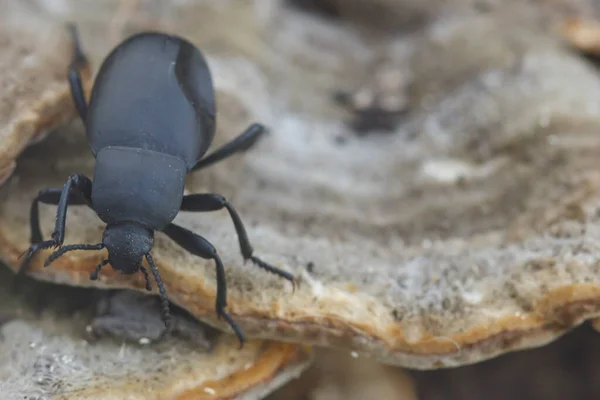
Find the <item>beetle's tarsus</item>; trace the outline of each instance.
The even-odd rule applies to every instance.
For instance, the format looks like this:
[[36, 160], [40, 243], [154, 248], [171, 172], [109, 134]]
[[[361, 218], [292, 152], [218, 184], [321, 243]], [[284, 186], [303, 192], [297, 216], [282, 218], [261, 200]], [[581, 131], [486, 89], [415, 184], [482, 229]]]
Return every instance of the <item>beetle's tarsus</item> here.
[[223, 307], [216, 306], [217, 315], [220, 320], [221, 316], [230, 326], [234, 332], [240, 344], [240, 349], [243, 348], [245, 341], [245, 337], [241, 330], [229, 314], [225, 311]]
[[47, 240], [49, 241], [39, 242], [35, 243], [31, 245], [29, 249], [23, 252], [19, 257], [19, 260], [23, 255], [27, 254], [26, 260], [30, 258], [38, 251], [43, 249], [47, 249], [51, 247], [56, 247], [58, 246], [55, 242], [54, 240]]
[[25, 273], [33, 256], [40, 250], [47, 249], [51, 247], [56, 247], [57, 245], [54, 240], [49, 240], [42, 242], [38, 242], [31, 245], [29, 249], [22, 253], [19, 257], [20, 260], [24, 255], [26, 255], [17, 273], [19, 276]]
[[257, 257], [252, 256], [247, 259], [249, 260], [258, 267], [289, 281], [293, 287], [293, 292], [295, 292], [297, 284], [297, 280], [296, 280], [295, 276], [288, 272], [273, 266], [263, 261]]

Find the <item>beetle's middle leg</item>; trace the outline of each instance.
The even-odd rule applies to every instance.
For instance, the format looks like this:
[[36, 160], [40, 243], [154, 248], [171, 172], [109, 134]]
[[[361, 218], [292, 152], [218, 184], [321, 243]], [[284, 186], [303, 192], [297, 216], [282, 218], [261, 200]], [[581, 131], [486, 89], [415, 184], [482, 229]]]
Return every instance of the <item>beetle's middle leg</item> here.
[[181, 211], [188, 211], [207, 212], [220, 210], [224, 208], [227, 210], [232, 220], [238, 237], [240, 249], [244, 260], [249, 260], [259, 267], [269, 272], [288, 280], [295, 286], [295, 277], [290, 273], [270, 265], [252, 254], [254, 251], [250, 242], [243, 223], [233, 205], [227, 201], [224, 197], [218, 194], [207, 193], [205, 194], [195, 194], [184, 196], [182, 202]]
[[87, 113], [87, 104], [83, 88], [80, 71], [85, 68], [89, 68], [89, 63], [81, 48], [78, 32], [75, 25], [70, 24], [69, 27], [71, 33], [73, 44], [73, 57], [68, 68], [68, 77], [72, 98], [78, 113], [83, 123], [85, 124]]
[[[28, 266], [30, 260], [35, 253], [40, 250], [52, 247], [61, 247], [64, 241], [66, 216], [68, 204], [77, 205], [86, 205], [91, 206], [91, 194], [92, 184], [91, 180], [83, 175], [71, 175], [62, 189], [54, 188], [41, 190], [31, 204], [30, 212], [31, 246], [26, 252], [26, 256], [19, 269], [18, 274], [24, 273]], [[39, 214], [39, 202], [58, 206], [55, 228], [53, 232], [51, 240], [43, 241], [40, 227]]]
[[237, 137], [216, 150], [214, 152], [198, 161], [191, 170], [194, 171], [214, 164], [238, 152], [246, 151], [251, 148], [266, 131], [265, 127], [262, 124], [254, 123]]
[[[180, 246], [189, 252], [204, 259], [210, 260], [214, 260], [216, 265], [217, 292], [216, 297], [216, 311], [218, 316], [224, 318], [231, 327], [238, 338], [242, 347], [245, 340], [244, 336], [240, 329], [230, 316], [225, 310], [227, 303], [227, 290], [224, 267], [221, 259], [214, 246], [206, 239], [184, 228], [171, 223], [162, 231], [169, 237]], [[158, 275], [156, 271], [155, 277]]]

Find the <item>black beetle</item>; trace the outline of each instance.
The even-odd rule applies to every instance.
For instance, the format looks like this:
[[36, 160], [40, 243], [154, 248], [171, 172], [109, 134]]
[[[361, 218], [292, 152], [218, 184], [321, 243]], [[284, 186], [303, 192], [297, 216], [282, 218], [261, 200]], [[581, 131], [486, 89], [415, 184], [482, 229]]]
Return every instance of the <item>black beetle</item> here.
[[[185, 176], [192, 171], [207, 167], [235, 153], [249, 149], [266, 130], [261, 124], [252, 124], [241, 135], [204, 158], [215, 134], [215, 95], [211, 76], [207, 63], [198, 49], [183, 37], [157, 32], [138, 33], [125, 40], [112, 51], [103, 62], [96, 77], [88, 107], [79, 72], [90, 64], [81, 48], [76, 27], [69, 24], [74, 44], [74, 55], [68, 69], [68, 78], [74, 103], [86, 130], [88, 142], [95, 157], [94, 181], [81, 174], [71, 174], [63, 188], [42, 189], [32, 203], [30, 213], [31, 245], [19, 270], [19, 275], [25, 271], [33, 255], [41, 249], [57, 248], [45, 261], [45, 267], [65, 253], [75, 250], [108, 250], [108, 258], [100, 263], [90, 275], [90, 279], [95, 280], [103, 266], [109, 264], [123, 274], [133, 274], [140, 270], [144, 275], [147, 289], [152, 290], [148, 272], [141, 264], [145, 257], [159, 289], [162, 305], [162, 317], [168, 330], [170, 323], [169, 304], [166, 292], [150, 252], [153, 246], [155, 231], [161, 231], [192, 254], [215, 262], [217, 282], [216, 313], [227, 321], [243, 345], [244, 335], [226, 311], [226, 283], [223, 264], [214, 246], [205, 238], [172, 223], [179, 211], [205, 212], [226, 209], [234, 224], [243, 258], [270, 272], [295, 283], [294, 276], [255, 257], [243, 224], [234, 207], [221, 195], [212, 193], [184, 195]], [[68, 205], [88, 205], [106, 225], [101, 243], [63, 246], [67, 209]], [[38, 206], [40, 202], [58, 206], [55, 227], [50, 240], [43, 241], [39, 223]]]

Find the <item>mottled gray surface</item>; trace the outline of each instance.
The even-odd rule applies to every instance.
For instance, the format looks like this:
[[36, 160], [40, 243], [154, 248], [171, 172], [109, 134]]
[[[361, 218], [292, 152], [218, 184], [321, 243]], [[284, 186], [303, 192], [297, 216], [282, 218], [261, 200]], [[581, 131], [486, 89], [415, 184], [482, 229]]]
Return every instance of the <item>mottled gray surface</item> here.
[[[138, 340], [144, 338], [151, 339], [157, 328], [155, 320], [160, 318], [158, 307], [148, 308], [143, 302], [155, 303], [155, 299], [141, 294], [90, 290], [37, 282], [27, 278], [15, 285], [13, 276], [5, 266], [0, 266], [0, 392], [5, 400], [30, 399], [159, 399], [176, 398], [186, 390], [193, 389], [210, 382], [220, 385], [219, 380], [249, 368], [260, 362], [266, 344], [252, 341], [241, 351], [234, 336], [217, 334], [209, 328], [191, 320], [179, 310], [174, 309], [174, 332], [157, 343]], [[271, 376], [265, 375], [260, 383], [241, 383], [236, 394], [241, 399], [256, 399], [257, 392], [263, 396], [287, 382], [306, 368], [306, 360], [296, 360]], [[90, 324], [101, 331], [102, 335], [91, 339], [86, 329]], [[236, 379], [232, 379], [231, 387], [235, 389]]]
[[[209, 350], [211, 345], [209, 339], [210, 335], [206, 335], [206, 327], [190, 316], [176, 309], [172, 310], [171, 331], [167, 333], [160, 311], [160, 299], [156, 296], [151, 296], [128, 290], [123, 290], [107, 294], [99, 299], [96, 305], [95, 315], [86, 329], [94, 337], [112, 336], [124, 340], [147, 344], [160, 340], [166, 335], [185, 338], [199, 348]], [[216, 332], [211, 332], [213, 337]]]

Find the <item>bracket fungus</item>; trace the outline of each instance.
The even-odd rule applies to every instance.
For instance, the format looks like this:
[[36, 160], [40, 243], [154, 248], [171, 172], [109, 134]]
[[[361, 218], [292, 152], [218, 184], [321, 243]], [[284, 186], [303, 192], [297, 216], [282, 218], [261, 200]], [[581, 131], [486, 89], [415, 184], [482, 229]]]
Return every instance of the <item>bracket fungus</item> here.
[[[189, 192], [221, 192], [241, 211], [257, 255], [300, 276], [300, 288], [294, 291], [267, 273], [242, 266], [234, 229], [226, 213], [203, 214], [179, 213], [176, 222], [211, 239], [223, 257], [229, 286], [228, 311], [248, 337], [325, 345], [350, 350], [386, 363], [424, 369], [463, 365], [487, 359], [509, 351], [543, 345], [587, 319], [600, 316], [600, 178], [597, 154], [600, 150], [600, 79], [592, 64], [569, 51], [538, 17], [534, 5], [513, 4], [483, 13], [464, 12], [440, 17], [413, 34], [383, 39], [381, 47], [411, 75], [410, 111], [392, 135], [349, 138], [342, 147], [335, 139], [346, 128], [328, 94], [338, 87], [350, 87], [377, 51], [348, 25], [332, 25], [282, 6], [265, 26], [269, 35], [250, 36], [264, 41], [260, 57], [207, 51], [218, 94], [218, 142], [224, 142], [251, 120], [264, 121], [272, 134], [251, 151], [187, 179]], [[93, 159], [81, 130], [71, 126], [23, 155], [0, 212], [0, 257], [15, 270], [18, 256], [28, 247], [28, 209], [40, 187], [61, 186], [72, 171], [91, 173]], [[214, 313], [215, 277], [213, 265], [185, 252], [157, 233], [154, 255], [171, 300], [199, 319], [223, 330], [229, 329]], [[143, 276], [120, 276], [107, 269], [98, 282], [87, 279], [102, 255], [73, 252], [42, 269], [43, 252], [30, 264], [32, 277], [74, 285], [144, 290]], [[66, 243], [95, 242], [101, 236], [102, 224], [90, 210], [75, 206], [69, 209]], [[40, 211], [44, 236], [50, 236], [56, 208], [44, 206]], [[202, 35], [183, 22], [177, 30], [202, 46]]]

